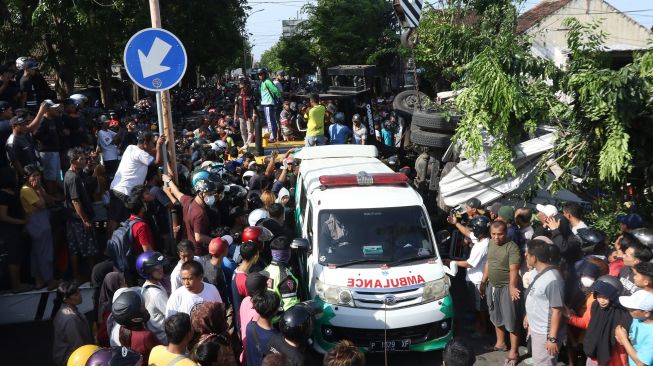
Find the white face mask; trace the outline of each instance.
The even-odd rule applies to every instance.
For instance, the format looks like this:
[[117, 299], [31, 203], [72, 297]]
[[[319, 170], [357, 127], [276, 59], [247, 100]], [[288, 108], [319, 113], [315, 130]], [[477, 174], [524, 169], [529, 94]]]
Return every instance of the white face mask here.
[[596, 280], [590, 277], [583, 276], [580, 280], [582, 285], [587, 288], [591, 287], [595, 281]]
[[204, 201], [208, 206], [212, 206], [215, 202], [215, 196], [211, 195], [213, 196], [206, 196], [204, 197]]

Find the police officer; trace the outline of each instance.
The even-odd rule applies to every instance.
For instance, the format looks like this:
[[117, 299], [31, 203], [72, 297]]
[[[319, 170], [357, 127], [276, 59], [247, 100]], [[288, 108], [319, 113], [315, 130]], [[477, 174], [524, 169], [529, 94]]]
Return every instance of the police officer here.
[[276, 293], [280, 297], [283, 310], [287, 310], [299, 302], [298, 287], [298, 281], [289, 268], [289, 263], [291, 255], [290, 242], [287, 237], [282, 236], [273, 240], [270, 245], [272, 257], [271, 263], [265, 268], [265, 272], [269, 275], [268, 288]]

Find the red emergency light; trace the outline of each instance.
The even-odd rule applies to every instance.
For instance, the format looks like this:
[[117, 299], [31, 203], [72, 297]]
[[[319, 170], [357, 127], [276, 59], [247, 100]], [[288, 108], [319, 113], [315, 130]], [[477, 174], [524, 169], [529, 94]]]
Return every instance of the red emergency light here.
[[402, 173], [373, 173], [369, 174], [365, 172], [360, 172], [356, 174], [330, 175], [320, 176], [319, 181], [322, 187], [326, 188], [331, 187], [354, 186], [388, 185], [400, 185], [408, 183], [408, 177]]

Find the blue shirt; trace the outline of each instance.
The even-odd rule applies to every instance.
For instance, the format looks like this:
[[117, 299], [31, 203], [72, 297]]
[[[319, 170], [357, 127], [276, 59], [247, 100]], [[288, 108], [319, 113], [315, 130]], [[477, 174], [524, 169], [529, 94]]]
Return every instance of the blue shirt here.
[[382, 133], [382, 137], [383, 141], [386, 146], [393, 146], [393, 133], [384, 128], [383, 127], [381, 131]]
[[[640, 361], [647, 365], [653, 365], [653, 324], [647, 324], [637, 319], [633, 319], [630, 327], [629, 334], [633, 348], [634, 348]], [[636, 363], [628, 356], [629, 364], [631, 366], [636, 366]]]
[[347, 144], [347, 139], [352, 133], [351, 129], [347, 126], [339, 123], [335, 123], [329, 127], [330, 144]]
[[[261, 366], [263, 358], [267, 352], [269, 343], [274, 336], [281, 333], [274, 329], [270, 330], [263, 329], [253, 321], [246, 325], [246, 362], [247, 366]], [[254, 331], [256, 331], [256, 336], [254, 335]]]

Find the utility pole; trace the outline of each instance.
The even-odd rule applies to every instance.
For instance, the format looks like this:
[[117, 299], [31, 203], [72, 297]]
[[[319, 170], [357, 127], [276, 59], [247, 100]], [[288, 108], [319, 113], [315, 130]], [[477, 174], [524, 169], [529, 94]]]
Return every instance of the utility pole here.
[[[164, 158], [163, 165], [164, 172], [172, 177], [175, 182], [178, 182], [175, 148], [174, 131], [172, 121], [172, 116], [170, 104], [170, 95], [168, 90], [157, 92], [157, 107], [163, 113], [159, 113], [159, 133], [166, 136], [166, 151], [163, 155]], [[161, 28], [161, 22], [159, 0], [149, 0], [152, 28]]]

